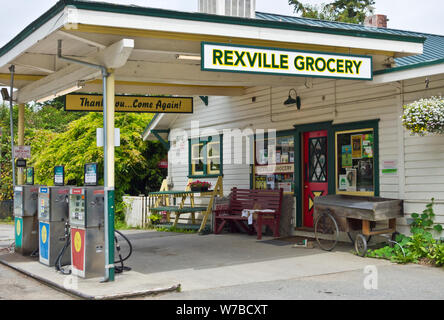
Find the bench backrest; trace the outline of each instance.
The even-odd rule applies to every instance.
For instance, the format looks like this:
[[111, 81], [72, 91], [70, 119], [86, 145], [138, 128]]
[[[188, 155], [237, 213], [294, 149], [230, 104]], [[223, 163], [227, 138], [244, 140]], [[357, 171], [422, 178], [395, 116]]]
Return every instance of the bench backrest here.
[[231, 212], [237, 214], [241, 214], [243, 209], [251, 209], [259, 207], [261, 209], [268, 209], [275, 210], [277, 214], [281, 214], [281, 207], [283, 195], [283, 189], [277, 190], [265, 190], [243, 189], [233, 188], [231, 191], [229, 208]]

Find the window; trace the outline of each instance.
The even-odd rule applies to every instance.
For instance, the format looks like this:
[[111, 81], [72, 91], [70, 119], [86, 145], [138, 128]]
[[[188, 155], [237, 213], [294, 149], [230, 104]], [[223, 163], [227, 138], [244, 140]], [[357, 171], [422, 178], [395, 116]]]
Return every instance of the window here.
[[255, 146], [256, 154], [254, 174], [254, 189], [260, 189], [277, 190], [282, 188], [284, 192], [294, 192], [294, 159], [295, 155], [294, 150], [294, 138], [293, 134], [288, 136], [282, 136], [275, 139], [256, 140]]
[[340, 194], [342, 193], [373, 196], [375, 192], [375, 176], [374, 153], [374, 129], [360, 129], [355, 130], [336, 132], [336, 193]]
[[190, 139], [190, 166], [189, 175], [197, 177], [202, 176], [222, 175], [222, 136], [214, 136], [212, 137], [202, 137], [198, 139]]

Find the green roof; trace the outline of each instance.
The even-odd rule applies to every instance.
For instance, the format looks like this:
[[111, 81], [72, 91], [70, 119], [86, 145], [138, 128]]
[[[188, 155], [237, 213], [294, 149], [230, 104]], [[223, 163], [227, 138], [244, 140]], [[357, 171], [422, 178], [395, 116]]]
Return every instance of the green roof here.
[[425, 39], [421, 36], [415, 35], [407, 32], [383, 30], [378, 28], [358, 27], [355, 25], [326, 22], [322, 22], [312, 19], [311, 22], [306, 19], [294, 17], [289, 17], [269, 14], [259, 13], [257, 19], [251, 19], [236, 17], [190, 12], [185, 12], [168, 10], [136, 6], [121, 5], [117, 4], [76, 0], [60, 0], [53, 7], [32, 23], [8, 43], [4, 47], [0, 48], [0, 57], [9, 51], [41, 26], [63, 10], [68, 5], [81, 9], [102, 12], [106, 12], [176, 19], [227, 24], [279, 29], [324, 33], [329, 34], [336, 34], [359, 37], [403, 41], [408, 42], [423, 43]]
[[400, 30], [385, 28], [368, 27], [362, 25], [320, 20], [316, 19], [303, 18], [299, 17], [265, 13], [260, 12], [256, 12], [256, 18], [271, 21], [279, 21], [314, 27], [326, 27], [341, 30], [353, 30], [356, 32], [379, 32], [385, 34], [425, 38], [423, 54], [404, 57], [395, 59], [396, 67], [383, 70], [375, 71], [374, 75], [385, 73], [393, 72], [430, 65], [444, 63], [444, 36]]

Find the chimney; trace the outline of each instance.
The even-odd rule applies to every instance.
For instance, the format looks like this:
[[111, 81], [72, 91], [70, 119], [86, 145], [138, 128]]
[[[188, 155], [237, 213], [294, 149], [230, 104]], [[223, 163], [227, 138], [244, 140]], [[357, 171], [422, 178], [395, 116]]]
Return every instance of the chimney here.
[[202, 13], [230, 16], [249, 18], [255, 18], [256, 0], [198, 0], [198, 11]]
[[388, 20], [386, 15], [376, 14], [377, 15], [370, 16], [365, 18], [364, 25], [365, 26], [381, 28], [387, 28], [387, 22]]

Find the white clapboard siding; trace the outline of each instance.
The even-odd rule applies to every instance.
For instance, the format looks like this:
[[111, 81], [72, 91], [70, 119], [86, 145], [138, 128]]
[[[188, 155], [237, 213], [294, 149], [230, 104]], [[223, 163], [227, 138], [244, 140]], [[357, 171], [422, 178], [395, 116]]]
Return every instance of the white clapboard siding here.
[[[380, 169], [385, 160], [397, 160], [399, 169], [397, 175], [380, 175], [380, 187], [382, 197], [406, 199], [405, 213], [409, 214], [416, 211], [422, 211], [432, 196], [439, 201], [444, 201], [444, 137], [412, 137], [401, 125], [402, 104], [433, 95], [444, 95], [444, 75], [430, 76], [429, 89], [425, 90], [425, 77], [404, 81], [401, 88], [400, 83], [372, 85], [366, 82], [340, 80], [336, 81], [323, 79], [308, 80], [306, 86], [295, 88], [302, 101], [302, 107], [299, 111], [293, 106], [284, 106], [283, 102], [288, 98], [290, 87], [252, 87], [246, 89], [245, 95], [236, 97], [209, 97], [209, 105], [205, 106], [199, 98], [195, 98], [195, 114], [178, 116], [170, 129], [178, 128], [186, 130], [190, 134], [191, 121], [199, 121], [200, 129], [213, 128], [221, 133], [225, 129], [240, 129], [242, 133], [254, 129], [274, 129], [278, 131], [293, 129], [294, 125], [327, 121], [342, 123], [379, 119], [379, 137]], [[229, 144], [224, 135], [224, 192], [228, 193], [232, 187], [250, 188], [250, 166], [246, 162], [243, 154], [243, 164], [233, 163], [234, 155], [242, 151], [231, 144], [231, 156], [228, 148]], [[187, 180], [188, 165], [172, 163], [170, 171], [177, 189], [184, 188]], [[437, 222], [444, 222], [444, 204], [436, 205]], [[188, 159], [188, 145], [181, 156], [181, 160]], [[406, 219], [400, 219], [399, 225], [406, 227]], [[174, 160], [175, 154], [170, 151], [170, 161]]]
[[[420, 137], [411, 135], [404, 129], [405, 188], [405, 211], [408, 215], [414, 212], [421, 212], [433, 196], [438, 202], [435, 206], [435, 211], [438, 215], [435, 220], [439, 223], [444, 223], [444, 205], [442, 201], [444, 198], [444, 137], [436, 136], [430, 136]], [[404, 104], [410, 103], [421, 98], [427, 98], [434, 95], [444, 95], [444, 75], [438, 75], [429, 77], [429, 88], [425, 90], [425, 77], [404, 81], [404, 91], [407, 92], [417, 91], [418, 92], [404, 94]]]

